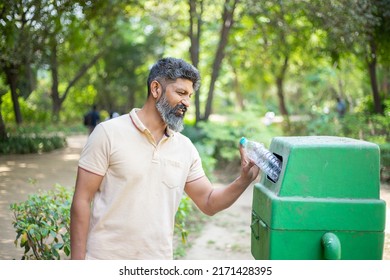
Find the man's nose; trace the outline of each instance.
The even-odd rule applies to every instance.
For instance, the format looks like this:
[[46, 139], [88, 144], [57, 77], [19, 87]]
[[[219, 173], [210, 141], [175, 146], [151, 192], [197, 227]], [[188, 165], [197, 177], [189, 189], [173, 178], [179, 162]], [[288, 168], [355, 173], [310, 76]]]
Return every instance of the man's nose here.
[[189, 98], [186, 98], [182, 99], [181, 103], [188, 108], [189, 106], [190, 108], [190, 102]]

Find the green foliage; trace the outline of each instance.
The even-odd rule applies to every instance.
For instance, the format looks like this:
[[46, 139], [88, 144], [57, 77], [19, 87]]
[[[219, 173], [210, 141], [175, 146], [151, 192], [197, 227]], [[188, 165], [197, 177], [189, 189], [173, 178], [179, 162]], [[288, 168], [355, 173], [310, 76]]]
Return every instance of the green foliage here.
[[84, 126], [81, 121], [78, 123], [73, 125], [67, 124], [54, 124], [50, 122], [48, 123], [32, 123], [19, 126], [15, 125], [10, 125], [7, 130], [8, 139], [4, 140], [0, 142], [0, 154], [21, 154], [36, 153], [49, 152], [53, 150], [62, 148], [67, 146], [66, 137], [67, 135], [82, 134], [86, 134], [87, 130]]
[[380, 157], [381, 155], [380, 161], [381, 167], [380, 176], [381, 180], [385, 181], [390, 182], [390, 143], [384, 143], [386, 144], [381, 144], [379, 145], [380, 149]]
[[62, 148], [66, 146], [66, 140], [64, 136], [56, 135], [50, 135], [42, 136], [34, 134], [25, 135], [20, 135], [9, 136], [7, 139], [0, 142], [0, 154], [22, 154], [37, 153], [48, 152], [57, 149]]
[[240, 154], [238, 149], [239, 147], [238, 142], [243, 135], [249, 139], [264, 143], [267, 147], [269, 145], [273, 136], [282, 134], [281, 127], [276, 124], [268, 126], [264, 125], [262, 121], [262, 117], [253, 112], [247, 111], [248, 112], [234, 114], [229, 116], [224, 116], [225, 120], [217, 121], [200, 122], [199, 127], [187, 127], [184, 133], [194, 142], [200, 153], [204, 167], [209, 168], [206, 173], [212, 173], [215, 167], [220, 167], [232, 163], [239, 163]]
[[[83, 88], [74, 88], [69, 94], [69, 98], [66, 99], [63, 105], [63, 110], [60, 118], [66, 122], [77, 123], [82, 123], [84, 114], [89, 111], [96, 102], [97, 90], [93, 85], [89, 85]], [[103, 107], [99, 107], [98, 110], [103, 109]], [[104, 118], [100, 119], [103, 120]]]
[[[373, 115], [366, 112], [347, 113], [344, 117], [340, 119], [334, 114], [314, 114], [311, 119], [307, 121], [293, 122], [290, 131], [291, 135], [325, 135], [345, 137], [364, 140], [378, 144], [380, 148], [381, 180], [385, 181], [390, 179], [390, 106], [387, 105], [385, 111], [385, 115]], [[390, 104], [387, 100], [384, 104]]]
[[[17, 93], [24, 98], [19, 99], [24, 122], [48, 123], [52, 118], [51, 113], [54, 93], [50, 62], [54, 61], [53, 48], [57, 49], [58, 90], [61, 98], [68, 93], [61, 109], [61, 122], [77, 121], [87, 111], [92, 103], [97, 103], [100, 110], [127, 112], [133, 107], [141, 107], [146, 95], [145, 82], [151, 64], [158, 58], [164, 56], [177, 56], [190, 61], [188, 33], [189, 27], [188, 1], [169, 1], [115, 1], [72, 1], [53, 6], [46, 1], [29, 1], [22, 5], [16, 3], [4, 6], [4, 21], [0, 28], [0, 54], [0, 65], [15, 64], [18, 75]], [[309, 114], [313, 107], [321, 108], [340, 94], [354, 107], [354, 101], [370, 94], [370, 81], [366, 66], [367, 36], [372, 35], [377, 47], [377, 78], [382, 97], [388, 96], [388, 55], [389, 43], [388, 9], [389, 1], [259, 1], [241, 1], [237, 7], [237, 14], [215, 88], [212, 112], [224, 114], [243, 109], [256, 108], [264, 113], [269, 110], [278, 112], [280, 98], [276, 93], [275, 77], [279, 75], [284, 58], [289, 57], [284, 84], [284, 98], [289, 114]], [[224, 1], [204, 1], [201, 18], [200, 55], [199, 67], [202, 77], [202, 86], [199, 92], [201, 108], [205, 105], [220, 28], [220, 24]], [[7, 127], [15, 121], [11, 97], [8, 92], [3, 98], [2, 114]], [[0, 74], [0, 93], [10, 88], [3, 70]], [[86, 73], [82, 71], [99, 51], [104, 51], [99, 59]], [[31, 12], [23, 26], [16, 24], [24, 13], [23, 7]], [[72, 81], [81, 73], [82, 78]], [[25, 93], [27, 86], [31, 90]]]
[[[35, 102], [34, 95], [30, 95], [32, 96], [27, 100], [21, 98], [17, 99], [19, 100], [20, 109], [23, 116], [28, 122], [38, 122], [42, 123], [50, 121], [50, 111], [46, 110], [45, 109], [40, 102]], [[6, 94], [0, 97], [2, 98], [1, 110], [3, 118], [6, 123], [13, 123], [15, 120], [13, 105], [10, 91]]]
[[390, 99], [385, 100], [384, 105], [384, 115], [377, 114], [373, 114], [370, 106], [372, 98], [368, 97], [361, 100], [358, 106], [356, 106], [354, 112], [347, 112], [344, 117], [340, 118], [333, 112], [326, 114], [318, 111], [311, 114], [310, 118], [304, 121], [292, 122], [290, 135], [330, 135], [347, 137], [369, 141], [379, 144], [383, 144], [390, 141]]
[[328, 135], [354, 138], [373, 142], [378, 144], [382, 144], [390, 141], [390, 118], [382, 115], [368, 115], [360, 113], [349, 113], [343, 118], [339, 119], [334, 114], [324, 115], [313, 115], [310, 120], [300, 122], [292, 123], [292, 128], [291, 135]]
[[383, 167], [390, 168], [390, 143], [384, 143], [386, 144], [381, 144], [379, 145], [381, 153], [381, 164]]
[[185, 195], [181, 200], [180, 204], [179, 205], [178, 210], [175, 217], [175, 230], [179, 232], [181, 236], [181, 240], [184, 245], [187, 241], [188, 233], [186, 225], [188, 219], [188, 215], [190, 215], [193, 210], [193, 204], [189, 197]]
[[31, 123], [19, 126], [15, 125], [10, 125], [7, 130], [10, 135], [25, 135], [29, 134], [44, 135], [55, 135], [55, 134], [64, 136], [69, 135], [80, 134], [84, 134], [88, 131], [80, 121], [74, 124], [57, 124], [49, 122], [50, 123]]
[[185, 195], [182, 199], [179, 206], [178, 210], [176, 214], [175, 220], [174, 253], [174, 259], [185, 256], [187, 248], [191, 246], [190, 242], [188, 240], [189, 237], [194, 237], [199, 231], [201, 227], [205, 215], [200, 212], [200, 210], [195, 207], [192, 201], [189, 197]]
[[70, 253], [70, 233], [69, 229], [70, 219], [70, 211], [72, 192], [57, 184], [56, 189], [51, 191], [43, 192], [36, 194], [30, 195], [26, 201], [18, 203], [12, 203], [9, 208], [13, 211], [14, 217], [13, 225], [16, 231], [15, 247], [19, 244], [25, 250], [22, 259], [25, 260], [31, 259], [42, 260], [49, 260], [60, 259], [62, 251], [68, 257]]

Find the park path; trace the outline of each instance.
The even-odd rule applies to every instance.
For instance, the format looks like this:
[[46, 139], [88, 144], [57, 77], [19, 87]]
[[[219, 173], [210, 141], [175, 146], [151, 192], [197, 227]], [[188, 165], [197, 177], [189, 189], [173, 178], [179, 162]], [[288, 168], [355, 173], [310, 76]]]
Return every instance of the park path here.
[[15, 231], [12, 225], [12, 214], [8, 207], [11, 203], [23, 201], [27, 198], [29, 194], [35, 193], [39, 190], [43, 190], [53, 189], [57, 183], [65, 187], [73, 188], [75, 183], [78, 162], [80, 153], [82, 148], [85, 144], [87, 139], [86, 134], [67, 137], [67, 147], [53, 152], [41, 154], [15, 155], [0, 156], [0, 256], [0, 260], [15, 259], [20, 259], [24, 251], [20, 247], [16, 248], [14, 242], [16, 235]]
[[[68, 144], [66, 148], [48, 153], [37, 155], [18, 155], [0, 156], [0, 260], [20, 259], [23, 253], [22, 249], [14, 247], [15, 232], [12, 226], [12, 214], [9, 208], [9, 203], [24, 201], [27, 196], [40, 190], [52, 189], [57, 183], [69, 188], [73, 188], [75, 183], [77, 168], [80, 152], [87, 139], [87, 135], [70, 136], [67, 140]], [[210, 260], [253, 259], [250, 250], [250, 224], [253, 186], [250, 186], [237, 201], [234, 205], [212, 217], [208, 217], [201, 233], [195, 238], [189, 238], [192, 245], [183, 259], [191, 260]], [[386, 238], [384, 259], [390, 260], [390, 185], [382, 185], [380, 196], [387, 204], [387, 213]], [[218, 183], [214, 187], [224, 187]]]

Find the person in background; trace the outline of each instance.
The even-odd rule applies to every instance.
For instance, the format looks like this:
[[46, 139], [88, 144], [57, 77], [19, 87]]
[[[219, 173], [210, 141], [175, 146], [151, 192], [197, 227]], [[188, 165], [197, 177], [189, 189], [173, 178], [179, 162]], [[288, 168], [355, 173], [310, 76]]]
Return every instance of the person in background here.
[[337, 97], [336, 100], [337, 100], [336, 109], [338, 113], [339, 118], [343, 118], [345, 114], [346, 110], [346, 105], [344, 100], [339, 97]]
[[75, 191], [71, 208], [71, 259], [173, 259], [173, 240], [175, 215], [184, 192], [190, 197], [201, 211], [208, 215], [213, 215], [231, 206], [259, 174], [259, 169], [245, 157], [244, 151], [240, 147], [241, 161], [240, 175], [226, 187], [214, 188], [204, 172], [199, 154], [191, 140], [180, 133], [183, 128], [183, 119], [190, 104], [190, 100], [200, 83], [200, 77], [197, 69], [183, 60], [174, 58], [163, 58], [156, 62], [151, 69], [147, 82], [147, 100], [141, 109], [134, 108], [129, 113], [99, 124], [90, 136], [80, 156]]
[[108, 117], [107, 116], [105, 120], [109, 120], [120, 116], [120, 114], [114, 111], [111, 111]]
[[93, 105], [91, 110], [84, 116], [84, 125], [88, 127], [89, 131], [89, 133], [90, 135], [100, 121], [100, 115], [98, 111], [97, 110], [97, 106], [95, 105]]
[[111, 119], [114, 118], [121, 116], [118, 114], [120, 113], [118, 113], [114, 111], [114, 112], [111, 113], [110, 116]]

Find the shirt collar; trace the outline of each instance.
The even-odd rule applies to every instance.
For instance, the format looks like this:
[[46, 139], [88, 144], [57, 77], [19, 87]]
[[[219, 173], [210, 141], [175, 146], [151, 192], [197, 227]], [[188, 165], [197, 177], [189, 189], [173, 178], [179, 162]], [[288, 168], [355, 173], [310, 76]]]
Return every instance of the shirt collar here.
[[[139, 131], [145, 133], [145, 131], [149, 131], [148, 129], [142, 122], [139, 118], [137, 114], [137, 112], [141, 109], [137, 108], [135, 108], [130, 111], [130, 117], [133, 123]], [[164, 133], [166, 137], [170, 137], [174, 135], [174, 131], [167, 126]]]

